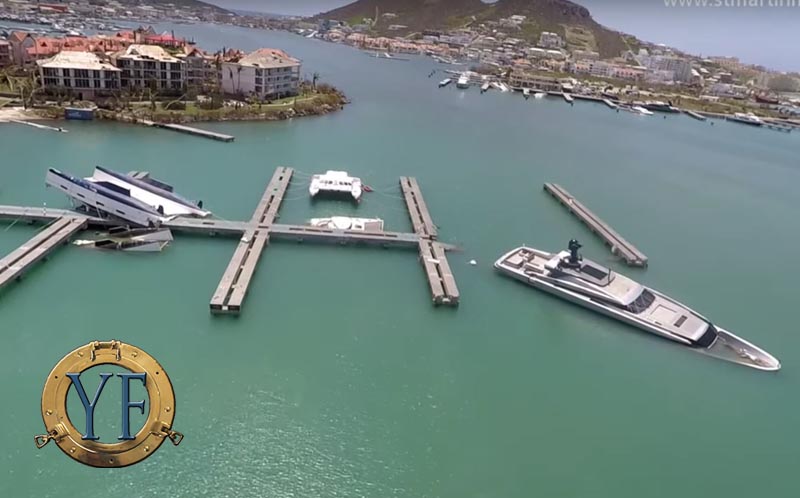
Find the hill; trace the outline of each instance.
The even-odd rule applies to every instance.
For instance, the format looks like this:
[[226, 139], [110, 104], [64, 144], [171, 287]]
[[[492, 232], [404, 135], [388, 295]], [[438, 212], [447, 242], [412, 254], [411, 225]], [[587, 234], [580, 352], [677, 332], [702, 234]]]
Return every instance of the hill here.
[[[478, 0], [358, 0], [353, 3], [317, 16], [317, 18], [336, 19], [358, 24], [364, 18], [375, 18], [377, 8], [378, 21], [373, 27], [374, 33], [391, 36], [406, 35], [427, 30], [440, 30], [471, 26], [487, 21], [494, 21], [514, 15], [526, 15], [526, 20], [518, 30], [504, 29], [509, 35], [531, 41], [536, 41], [542, 31], [556, 32], [566, 39], [571, 48], [597, 50], [603, 58], [611, 58], [619, 55], [627, 48], [621, 34], [602, 26], [593, 19], [588, 9], [567, 0], [499, 0], [491, 5]], [[405, 25], [407, 29], [388, 31], [389, 25]], [[383, 16], [390, 13], [395, 17]]]

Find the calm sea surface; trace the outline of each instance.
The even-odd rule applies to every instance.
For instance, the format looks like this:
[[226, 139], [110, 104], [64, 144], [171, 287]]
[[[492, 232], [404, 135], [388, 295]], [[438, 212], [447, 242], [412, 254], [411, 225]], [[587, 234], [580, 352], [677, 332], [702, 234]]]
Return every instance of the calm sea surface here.
[[[425, 58], [404, 62], [375, 59], [353, 49], [281, 33], [212, 26], [160, 26], [194, 38], [205, 48], [275, 46], [303, 58], [303, 71], [339, 86], [354, 100], [342, 113], [278, 123], [223, 123], [204, 126], [237, 136], [232, 145], [141, 127], [101, 123], [67, 123], [68, 135], [10, 124], [0, 124], [0, 203], [67, 208], [67, 199], [43, 185], [46, 168], [55, 167], [84, 176], [98, 163], [120, 171], [147, 170], [226, 219], [249, 219], [276, 165], [298, 170], [281, 211], [281, 222], [301, 223], [312, 216], [348, 213], [383, 217], [389, 230], [411, 230], [397, 184], [400, 175], [417, 176], [442, 240], [464, 246], [449, 259], [463, 297], [460, 309], [434, 309], [416, 252], [275, 243], [265, 251], [240, 318], [210, 316], [207, 305], [237, 241], [181, 235], [163, 254], [100, 253], [68, 246], [0, 295], [0, 428], [0, 496], [456, 497], [669, 497], [796, 496], [800, 381], [800, 335], [796, 330], [800, 134], [785, 134], [722, 122], [711, 125], [680, 116], [642, 118], [581, 101], [570, 107], [558, 99], [524, 101], [519, 95], [435, 88], [444, 68]], [[53, 445], [36, 451], [31, 437], [43, 432], [39, 401], [46, 374], [66, 352], [95, 339], [121, 339], [155, 355], [172, 378], [178, 402], [174, 427], [187, 436], [179, 448], [168, 445], [136, 467], [95, 471], [70, 460]], [[708, 358], [542, 294], [495, 274], [491, 264], [500, 254], [522, 243], [558, 251], [574, 236], [583, 241], [585, 253], [683, 301], [780, 358], [784, 369], [774, 376]], [[625, 269], [589, 232], [541, 190], [546, 180], [561, 183], [644, 251], [652, 263], [647, 270]], [[307, 175], [329, 169], [346, 169], [375, 188], [356, 210], [347, 203], [307, 201]], [[118, 403], [98, 404], [98, 434], [108, 442], [117, 436]], [[0, 253], [6, 254], [36, 232], [23, 224], [0, 226]]]

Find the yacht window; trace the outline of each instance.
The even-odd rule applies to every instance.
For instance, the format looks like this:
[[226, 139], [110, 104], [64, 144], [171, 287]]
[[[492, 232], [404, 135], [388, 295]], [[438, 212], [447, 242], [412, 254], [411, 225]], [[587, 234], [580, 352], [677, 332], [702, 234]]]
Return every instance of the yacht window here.
[[683, 315], [681, 315], [681, 316], [674, 324], [675, 327], [679, 327], [687, 320], [687, 316]]
[[710, 322], [706, 331], [696, 342], [695, 340], [695, 345], [701, 347], [708, 347], [713, 343], [717, 336], [717, 330]]
[[598, 280], [602, 280], [608, 277], [608, 272], [596, 267], [592, 266], [588, 264], [584, 264], [581, 268], [581, 272], [585, 273], [594, 278]]
[[655, 299], [655, 297], [651, 292], [646, 289], [645, 288], [642, 292], [635, 300], [624, 308], [633, 313], [638, 314], [642, 312], [648, 308], [652, 304]]

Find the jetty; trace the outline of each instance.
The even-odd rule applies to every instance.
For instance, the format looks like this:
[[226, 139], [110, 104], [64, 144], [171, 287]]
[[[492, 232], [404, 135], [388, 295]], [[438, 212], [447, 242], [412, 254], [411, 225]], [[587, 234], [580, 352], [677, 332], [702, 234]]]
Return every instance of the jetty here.
[[611, 249], [612, 253], [621, 257], [628, 265], [646, 267], [648, 263], [648, 258], [632, 244], [625, 239], [605, 222], [558, 184], [550, 183], [544, 183], [544, 190], [562, 204], [594, 233], [598, 235]]
[[217, 288], [210, 301], [210, 310], [215, 313], [239, 313], [257, 264], [269, 240], [269, 227], [277, 216], [278, 210], [288, 187], [293, 172], [291, 168], [279, 167], [274, 174], [265, 191], [250, 221], [250, 225], [242, 236], [232, 258], [225, 271]]
[[[238, 244], [209, 302], [210, 311], [215, 314], [240, 314], [249, 288], [262, 254], [272, 240], [320, 243], [339, 245], [366, 245], [385, 248], [417, 249], [426, 276], [434, 305], [458, 306], [460, 295], [446, 255], [455, 246], [438, 241], [438, 231], [429, 212], [416, 179], [402, 176], [400, 185], [414, 233], [383, 231], [355, 231], [276, 223], [281, 205], [294, 173], [293, 168], [279, 167], [275, 171], [250, 219], [246, 221], [180, 217], [164, 222], [161, 226], [177, 233], [234, 237], [238, 238]], [[51, 223], [46, 229], [0, 262], [0, 287], [17, 278], [32, 264], [48, 254], [77, 231], [87, 228], [108, 228], [122, 224], [119, 220], [74, 211], [44, 207], [0, 206], [0, 220], [30, 223]], [[148, 179], [149, 173], [142, 171], [131, 171], [130, 175], [140, 179]]]
[[201, 137], [224, 142], [233, 142], [236, 138], [233, 136], [219, 133], [211, 131], [188, 126], [179, 124], [153, 122], [149, 120], [139, 120], [136, 121], [147, 126], [165, 129]]
[[706, 121], [707, 117], [694, 111], [686, 109], [683, 109], [683, 112], [689, 116], [700, 121]]
[[0, 260], [0, 290], [12, 281], [18, 280], [37, 262], [46, 257], [62, 244], [68, 242], [69, 238], [87, 225], [87, 220], [83, 217], [70, 217], [64, 216], [58, 218], [17, 249], [13, 251], [7, 256]]

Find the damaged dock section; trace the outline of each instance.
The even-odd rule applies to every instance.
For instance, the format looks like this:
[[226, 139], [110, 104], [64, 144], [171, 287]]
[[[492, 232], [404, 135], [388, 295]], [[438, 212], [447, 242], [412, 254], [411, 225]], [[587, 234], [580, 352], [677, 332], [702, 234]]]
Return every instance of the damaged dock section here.
[[646, 267], [649, 259], [631, 243], [625, 239], [605, 222], [558, 184], [550, 183], [544, 183], [544, 190], [562, 204], [594, 233], [598, 235], [611, 249], [612, 253], [621, 257], [628, 265]]
[[62, 217], [57, 219], [38, 233], [32, 238], [0, 261], [0, 290], [11, 282], [20, 278], [38, 261], [45, 258], [57, 248], [67, 242], [71, 236], [86, 227], [87, 219], [82, 217], [71, 218], [67, 217]]

